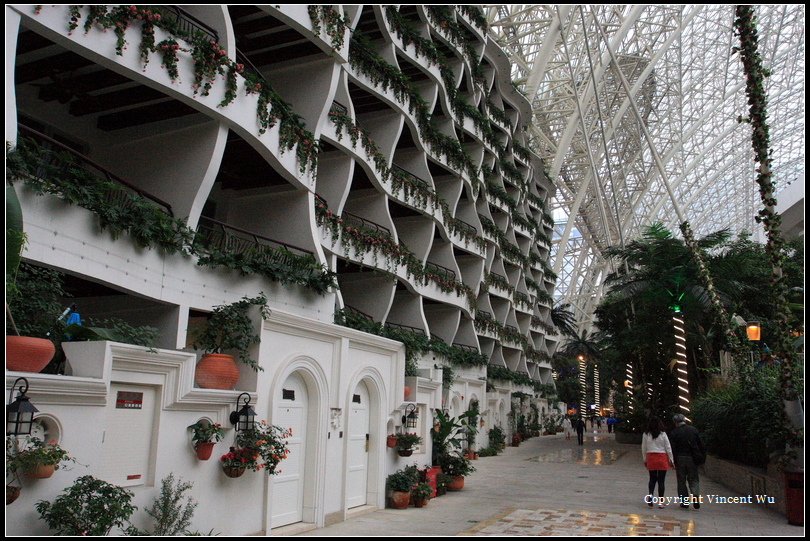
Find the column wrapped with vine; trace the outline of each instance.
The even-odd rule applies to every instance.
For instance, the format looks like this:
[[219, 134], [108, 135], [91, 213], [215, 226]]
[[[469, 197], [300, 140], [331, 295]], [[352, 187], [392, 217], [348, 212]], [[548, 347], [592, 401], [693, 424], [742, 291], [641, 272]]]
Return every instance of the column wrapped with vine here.
[[[781, 397], [787, 403], [800, 400], [800, 383], [794, 372], [797, 360], [790, 336], [790, 311], [787, 298], [788, 290], [782, 270], [785, 262], [784, 243], [781, 232], [781, 217], [776, 210], [777, 203], [773, 179], [767, 106], [768, 102], [764, 80], [771, 74], [763, 65], [761, 56], [758, 50], [759, 40], [753, 6], [737, 5], [734, 29], [740, 40], [740, 47], [733, 48], [739, 52], [746, 79], [746, 91], [749, 107], [749, 117], [737, 117], [740, 122], [750, 123], [752, 128], [752, 147], [754, 151], [757, 174], [756, 178], [763, 207], [755, 218], [758, 223], [762, 223], [767, 237], [766, 252], [772, 264], [771, 295], [778, 323], [776, 330], [776, 354], [783, 359], [781, 374]], [[799, 417], [803, 418], [803, 413], [792, 415], [788, 412], [793, 426], [789, 432], [789, 447], [803, 448], [803, 422], [799, 422]]]

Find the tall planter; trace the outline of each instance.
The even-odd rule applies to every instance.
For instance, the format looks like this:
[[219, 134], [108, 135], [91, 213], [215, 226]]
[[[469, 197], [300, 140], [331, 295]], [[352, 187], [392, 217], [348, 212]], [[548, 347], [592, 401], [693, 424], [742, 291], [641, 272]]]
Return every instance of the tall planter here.
[[199, 387], [209, 389], [231, 390], [235, 388], [240, 376], [239, 368], [233, 356], [225, 354], [215, 354], [205, 354], [197, 365], [195, 373], [195, 382]]
[[450, 491], [459, 491], [463, 489], [464, 485], [465, 478], [462, 476], [454, 476], [448, 483], [446, 488]]
[[6, 367], [8, 371], [31, 372], [38, 373], [48, 364], [55, 354], [55, 346], [51, 340], [24, 336], [10, 336], [6, 335]]
[[410, 492], [394, 491], [391, 496], [391, 507], [395, 509], [405, 509], [408, 507], [410, 500]]

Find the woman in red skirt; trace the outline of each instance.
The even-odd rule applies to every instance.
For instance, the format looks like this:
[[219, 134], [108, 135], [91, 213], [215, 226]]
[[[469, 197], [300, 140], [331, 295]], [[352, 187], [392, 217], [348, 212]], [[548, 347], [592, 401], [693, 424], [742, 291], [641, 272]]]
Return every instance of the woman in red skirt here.
[[667, 470], [674, 467], [674, 461], [669, 439], [664, 431], [662, 422], [656, 417], [650, 417], [647, 430], [643, 435], [642, 444], [642, 453], [646, 468], [649, 470], [649, 495], [646, 499], [649, 507], [653, 507], [654, 503], [653, 495], [656, 484], [658, 484], [659, 508], [665, 508], [663, 499], [665, 488], [665, 478]]

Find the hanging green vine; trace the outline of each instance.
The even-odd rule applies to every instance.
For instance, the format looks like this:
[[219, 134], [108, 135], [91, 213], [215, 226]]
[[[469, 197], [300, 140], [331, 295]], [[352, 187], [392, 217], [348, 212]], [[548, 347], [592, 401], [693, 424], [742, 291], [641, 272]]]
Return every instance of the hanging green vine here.
[[308, 5], [307, 7], [309, 16], [313, 26], [313, 30], [316, 35], [320, 34], [322, 24], [330, 39], [330, 43], [334, 51], [340, 50], [344, 44], [346, 32], [349, 28], [350, 19], [347, 15], [341, 16], [333, 6], [329, 5]]
[[234, 253], [218, 246], [202, 242], [199, 234], [187, 226], [185, 221], [171, 216], [152, 201], [120, 184], [90, 172], [70, 153], [49, 151], [32, 139], [20, 137], [15, 148], [7, 153], [7, 180], [19, 179], [38, 195], [51, 194], [70, 204], [85, 208], [97, 216], [101, 230], [106, 231], [116, 240], [126, 233], [134, 244], [143, 248], [155, 248], [170, 254], [195, 255], [199, 266], [222, 267], [237, 271], [244, 275], [258, 274], [283, 284], [297, 284], [321, 294], [336, 286], [335, 275], [326, 269], [311, 255], [295, 254], [284, 248], [259, 247], [239, 253]]
[[[315, 171], [319, 147], [312, 133], [306, 129], [302, 120], [260, 74], [244, 72], [244, 66], [230, 59], [222, 46], [203, 33], [182, 29], [173, 21], [161, 15], [161, 6], [87, 6], [84, 25], [85, 34], [97, 27], [104, 31], [112, 29], [116, 36], [116, 54], [120, 56], [127, 45], [126, 34], [130, 25], [141, 24], [140, 56], [145, 69], [153, 52], [162, 56], [162, 64], [172, 81], [178, 80], [178, 53], [182, 52], [190, 55], [194, 63], [194, 95], [208, 96], [217, 78], [222, 75], [226, 82], [226, 93], [219, 106], [226, 107], [237, 97], [237, 74], [244, 79], [245, 94], [258, 94], [257, 115], [260, 135], [279, 123], [280, 148], [282, 152], [295, 148], [300, 172]], [[68, 7], [69, 20], [68, 27], [69, 35], [77, 28], [85, 6], [72, 5]], [[159, 28], [172, 35], [172, 38], [155, 43], [154, 28]], [[181, 46], [176, 39], [180, 39], [189, 46]]]
[[[767, 106], [768, 102], [765, 80], [771, 73], [764, 67], [758, 48], [759, 42], [754, 6], [737, 5], [734, 29], [740, 40], [740, 47], [734, 49], [739, 52], [746, 79], [746, 91], [749, 107], [748, 118], [739, 117], [739, 121], [751, 123], [752, 130], [752, 146], [757, 166], [757, 182], [763, 206], [756, 217], [757, 222], [762, 223], [767, 237], [766, 250], [772, 266], [771, 296], [778, 318], [778, 325], [776, 329], [776, 354], [782, 358], [780, 378], [782, 400], [795, 401], [801, 398], [799, 376], [793, 372], [799, 364], [790, 335], [790, 323], [791, 313], [788, 301], [788, 289], [782, 269], [785, 263], [784, 244], [781, 231], [781, 217], [776, 210], [777, 203], [773, 178]], [[795, 449], [804, 447], [803, 427], [789, 426], [789, 446]]]

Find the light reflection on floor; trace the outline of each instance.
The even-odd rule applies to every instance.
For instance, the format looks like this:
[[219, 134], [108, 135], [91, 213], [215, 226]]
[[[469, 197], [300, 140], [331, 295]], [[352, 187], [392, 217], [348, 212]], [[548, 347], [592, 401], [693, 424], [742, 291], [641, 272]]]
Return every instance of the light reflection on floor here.
[[520, 510], [511, 511], [505, 515], [488, 520], [465, 532], [461, 535], [515, 535], [526, 536], [549, 535], [590, 535], [605, 536], [610, 535], [655, 536], [695, 535], [694, 523], [690, 521], [681, 521], [666, 517], [587, 511], [563, 510]]
[[613, 463], [626, 453], [625, 451], [594, 449], [579, 447], [554, 451], [530, 458], [529, 461], [545, 463], [574, 463], [586, 465], [609, 465]]

